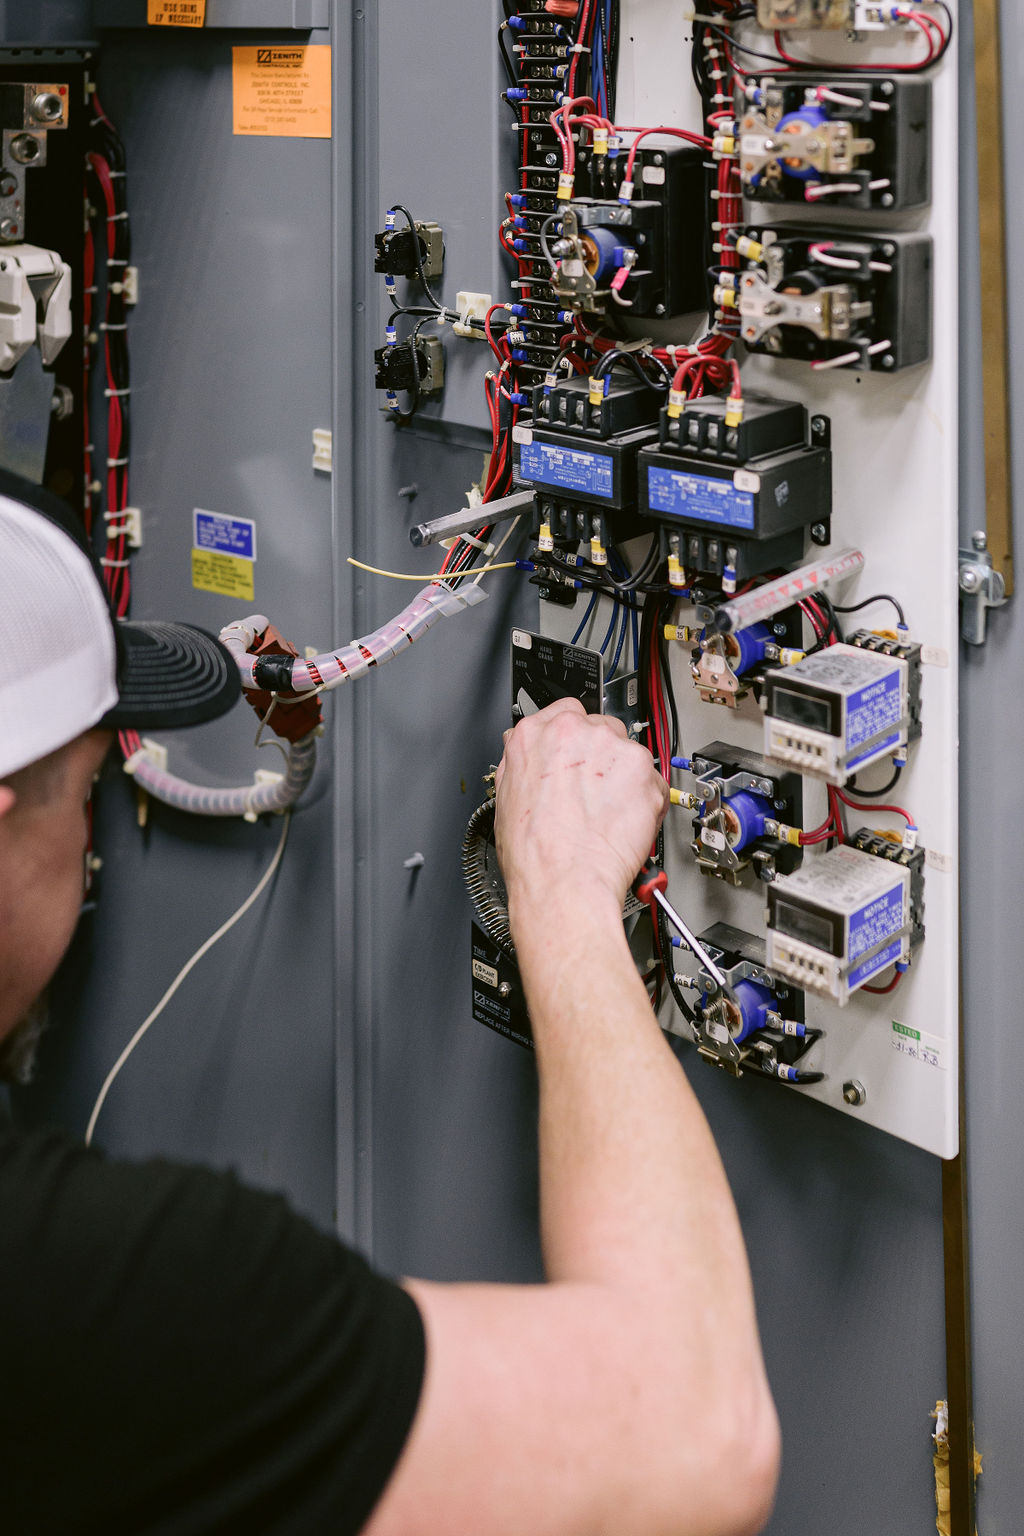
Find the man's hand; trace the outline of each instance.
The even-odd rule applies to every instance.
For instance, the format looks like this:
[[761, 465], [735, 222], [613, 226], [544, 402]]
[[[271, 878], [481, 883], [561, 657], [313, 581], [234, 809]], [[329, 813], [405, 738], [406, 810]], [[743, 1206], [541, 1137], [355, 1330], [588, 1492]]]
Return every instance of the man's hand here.
[[496, 831], [498, 852], [513, 915], [525, 902], [536, 903], [568, 890], [582, 904], [606, 893], [619, 907], [649, 852], [668, 803], [668, 790], [646, 750], [628, 739], [623, 724], [614, 718], [587, 715], [576, 700], [564, 699], [521, 721], [506, 737], [505, 753], [496, 775]]

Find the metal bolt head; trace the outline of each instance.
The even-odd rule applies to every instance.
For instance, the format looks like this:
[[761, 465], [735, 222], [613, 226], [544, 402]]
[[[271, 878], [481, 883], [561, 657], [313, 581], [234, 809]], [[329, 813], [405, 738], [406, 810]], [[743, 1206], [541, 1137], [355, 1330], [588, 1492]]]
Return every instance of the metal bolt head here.
[[499, 984], [498, 991], [499, 998], [506, 999], [511, 996], [512, 990], [511, 984], [507, 981], [503, 981]]
[[71, 415], [74, 405], [74, 397], [72, 392], [66, 385], [58, 384], [55, 388], [51, 403], [51, 411], [56, 420], [65, 420]]
[[886, 192], [881, 195], [880, 202], [882, 207], [889, 208], [893, 207], [895, 200], [893, 194], [889, 192]]
[[962, 591], [971, 595], [980, 589], [981, 582], [980, 574], [975, 567], [967, 566], [961, 571], [959, 584]]
[[827, 536], [827, 531], [824, 523], [814, 523], [810, 529], [812, 540], [818, 543], [823, 543]]
[[864, 1086], [859, 1080], [852, 1079], [846, 1081], [843, 1086], [843, 1100], [852, 1107], [860, 1107], [865, 1103], [867, 1095]]
[[971, 537], [972, 546], [978, 553], [983, 552], [988, 548], [987, 533], [983, 530], [976, 530]]
[[10, 144], [10, 152], [13, 159], [17, 162], [23, 164], [31, 164], [38, 160], [41, 154], [41, 145], [39, 139], [28, 133], [22, 133], [13, 137]]
[[0, 220], [0, 239], [5, 240], [12, 240], [18, 238], [20, 231], [20, 227], [17, 221], [8, 217]]
[[34, 97], [31, 108], [32, 115], [38, 122], [47, 123], [55, 123], [60, 121], [63, 115], [63, 105], [61, 99], [57, 94], [50, 92], [41, 92]]
[[879, 87], [881, 94], [888, 97], [892, 95], [894, 91], [894, 86], [891, 80], [885, 80]]
[[0, 197], [8, 198], [12, 196], [16, 193], [18, 185], [17, 178], [9, 171], [0, 172]]
[[881, 362], [882, 368], [886, 370], [892, 370], [895, 366], [895, 360], [891, 353], [887, 353], [882, 357]]
[[811, 430], [814, 435], [819, 436], [824, 434], [827, 428], [826, 418], [816, 414], [811, 420]]
[[772, 626], [772, 630], [775, 635], [779, 637], [785, 636], [786, 631], [786, 627], [785, 623], [779, 622], [775, 622]]
[[557, 162], [557, 156], [552, 152], [550, 152], [545, 155], [545, 165], [550, 166], [554, 166]]
[[666, 312], [665, 305], [660, 303], [655, 306], [654, 312], [656, 316], [663, 316]]

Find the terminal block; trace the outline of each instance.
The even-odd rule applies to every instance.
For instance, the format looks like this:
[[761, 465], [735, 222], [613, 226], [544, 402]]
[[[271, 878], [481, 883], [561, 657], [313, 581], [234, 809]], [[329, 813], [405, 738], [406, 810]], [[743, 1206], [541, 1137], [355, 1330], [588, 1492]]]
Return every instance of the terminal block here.
[[635, 192], [622, 193], [626, 155], [579, 151], [573, 199], [556, 206], [556, 212], [524, 237], [524, 246], [552, 259], [552, 287], [561, 302], [570, 309], [597, 313], [627, 311], [638, 317], [674, 315], [703, 309], [707, 302], [706, 261], [703, 245], [704, 168], [701, 150], [678, 147], [639, 150], [634, 164]]
[[594, 564], [606, 564], [608, 544], [638, 531], [636, 519], [638, 453], [643, 446], [657, 440], [660, 393], [621, 372], [610, 371], [603, 379], [592, 381], [577, 377], [535, 388], [533, 424], [516, 426], [513, 432], [516, 484], [535, 488], [535, 529], [541, 551], [551, 551], [556, 540], [571, 544], [589, 540]]
[[403, 224], [375, 233], [375, 249], [374, 272], [392, 276], [412, 277], [418, 274], [418, 261], [427, 282], [442, 276], [444, 260], [444, 240], [441, 225], [428, 221], [416, 221], [412, 229]]
[[670, 579], [681, 568], [722, 577], [724, 590], [734, 590], [736, 581], [801, 562], [810, 541], [828, 543], [832, 502], [832, 473], [829, 418], [817, 413], [811, 418], [799, 403], [748, 396], [743, 401], [741, 421], [730, 422], [731, 403], [713, 396], [663, 407], [658, 444], [642, 448], [639, 464], [639, 511], [660, 525], [663, 551], [670, 559]]
[[803, 988], [845, 1007], [853, 993], [893, 965], [906, 969], [913, 948], [924, 937], [923, 851], [863, 829], [847, 844], [808, 859], [800, 870], [775, 882], [768, 890], [768, 963], [774, 972]]
[[732, 996], [721, 993], [712, 977], [701, 969], [695, 976], [677, 976], [677, 981], [700, 993], [700, 1000], [694, 1011], [693, 1033], [701, 1058], [739, 1078], [746, 1068], [791, 1083], [819, 1081], [822, 1074], [810, 1073], [798, 1065], [823, 1032], [806, 1027], [803, 994], [767, 969], [765, 940], [725, 923], [717, 923], [700, 935], [700, 941], [725, 977]]
[[716, 740], [689, 759], [700, 807], [693, 823], [692, 851], [702, 872], [737, 886], [755, 877], [768, 882], [781, 873], [789, 873], [800, 864], [802, 853], [798, 844], [777, 835], [780, 830], [799, 826], [801, 794], [799, 775], [774, 768], [758, 755]]
[[853, 773], [884, 757], [904, 756], [909, 743], [921, 735], [920, 686], [920, 647], [888, 635], [859, 631], [847, 643], [830, 646], [782, 670], [768, 672], [765, 679], [765, 754], [769, 759], [842, 787]]
[[737, 240], [737, 249], [752, 265], [740, 275], [737, 302], [743, 340], [751, 350], [832, 367], [889, 371], [924, 362], [930, 357], [933, 242], [929, 236], [914, 234], [879, 234], [793, 227], [782, 229], [751, 228]]
[[827, 207], [909, 210], [927, 205], [930, 197], [931, 83], [912, 77], [859, 74], [853, 77], [801, 72], [794, 81], [768, 77], [738, 96], [739, 166], [746, 196], [757, 201], [812, 204], [827, 198]]
[[0, 170], [0, 244], [22, 243], [26, 237], [26, 171], [47, 165], [48, 131], [55, 129], [66, 129], [68, 124], [69, 87], [67, 83], [30, 83], [9, 80], [0, 82], [0, 127], [2, 131], [2, 166]]

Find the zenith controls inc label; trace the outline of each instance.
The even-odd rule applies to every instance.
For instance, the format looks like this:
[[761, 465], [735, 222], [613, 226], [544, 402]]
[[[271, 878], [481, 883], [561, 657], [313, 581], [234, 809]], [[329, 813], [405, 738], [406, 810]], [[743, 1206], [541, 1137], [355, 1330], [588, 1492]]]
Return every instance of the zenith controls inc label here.
[[726, 527], [752, 530], [755, 525], [755, 496], [751, 491], [738, 489], [732, 480], [691, 474], [652, 465], [648, 467], [648, 499], [651, 510], [682, 518], [715, 524]]
[[534, 441], [521, 446], [520, 473], [522, 479], [597, 496], [611, 498], [614, 492], [613, 479], [614, 460], [609, 455], [571, 449], [552, 444]]

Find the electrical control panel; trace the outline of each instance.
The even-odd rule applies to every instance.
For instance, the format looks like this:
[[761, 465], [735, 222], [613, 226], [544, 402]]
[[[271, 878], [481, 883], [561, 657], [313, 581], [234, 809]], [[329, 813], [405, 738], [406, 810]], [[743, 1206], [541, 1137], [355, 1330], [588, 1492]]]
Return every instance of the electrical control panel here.
[[[760, 0], [757, 10], [724, 4], [721, 25], [699, 14], [681, 34], [667, 0], [629, 8], [613, 113], [606, 80], [579, 72], [570, 80], [575, 21], [523, 11], [512, 54], [526, 94], [507, 93], [521, 115], [519, 178], [502, 236], [513, 259], [512, 310], [495, 395], [507, 432], [511, 487], [532, 495], [524, 569], [541, 594], [539, 631], [512, 644], [516, 709], [541, 706], [554, 682], [598, 709], [619, 680], [636, 701], [622, 714], [672, 784], [663, 851], [673, 901], [699, 936], [711, 968], [673, 937], [661, 1024], [736, 1079], [739, 1114], [748, 1078], [809, 1098], [948, 1156], [956, 1145], [956, 802], [955, 409], [956, 97], [947, 55], [954, 12], [925, 3], [917, 11], [859, 0]], [[478, 925], [474, 964], [480, 1016], [521, 1001], [508, 974], [485, 956]], [[641, 969], [650, 950], [635, 914], [630, 929]], [[577, 107], [581, 79], [594, 89]]]

